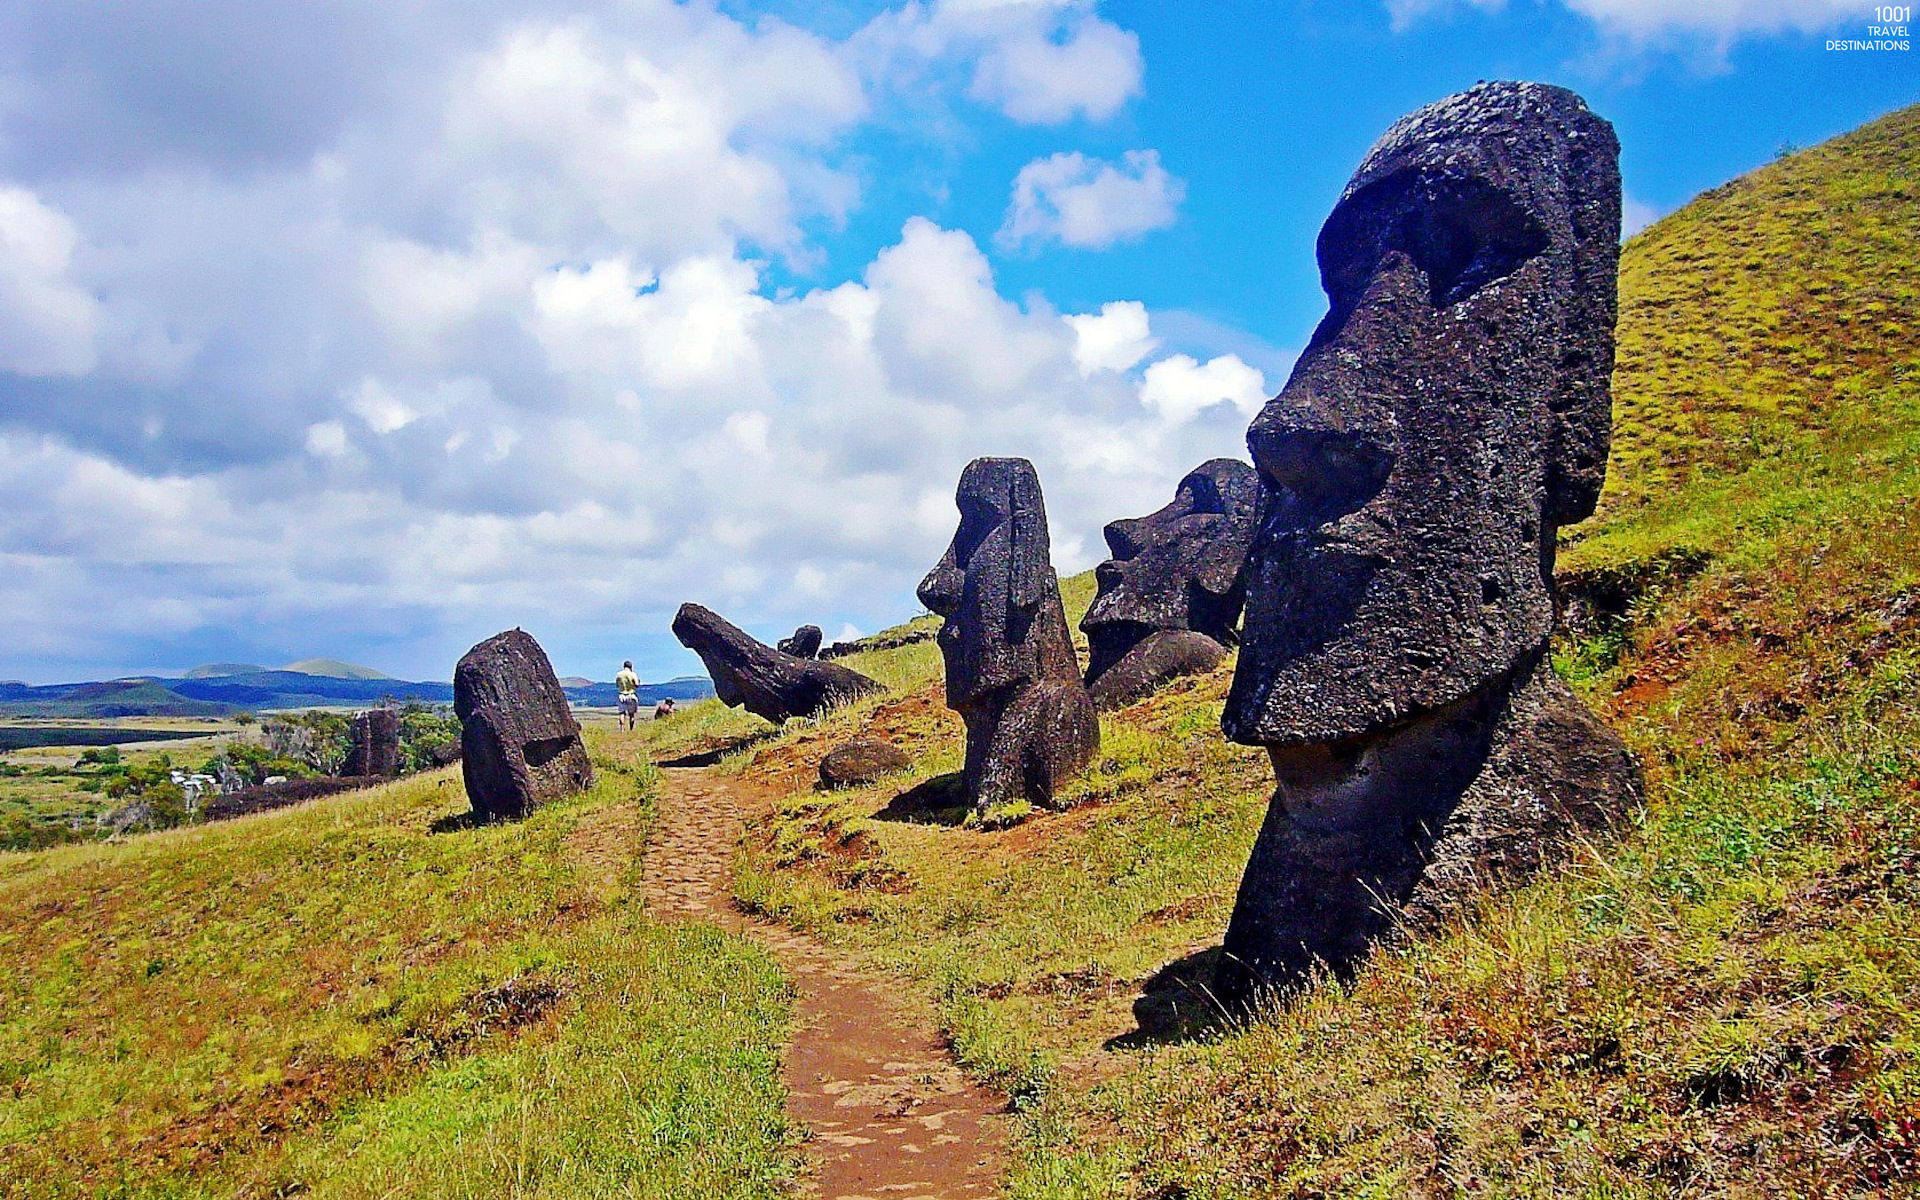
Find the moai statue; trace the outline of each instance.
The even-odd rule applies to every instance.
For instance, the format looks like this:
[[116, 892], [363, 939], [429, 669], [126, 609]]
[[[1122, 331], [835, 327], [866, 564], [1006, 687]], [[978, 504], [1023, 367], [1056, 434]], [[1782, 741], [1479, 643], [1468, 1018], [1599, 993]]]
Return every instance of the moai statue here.
[[1243, 880], [1225, 942], [1219, 989], [1229, 1000], [1295, 984], [1318, 963], [1345, 975], [1390, 928], [1428, 929], [1467, 909], [1482, 886], [1518, 878], [1558, 857], [1578, 835], [1612, 824], [1641, 796], [1640, 772], [1622, 742], [1555, 677], [1548, 664], [1556, 529], [1591, 514], [1603, 482], [1609, 442], [1621, 199], [1613, 129], [1568, 90], [1525, 83], [1483, 84], [1405, 117], [1366, 156], [1321, 232], [1317, 251], [1330, 308], [1283, 391], [1253, 421], [1247, 437], [1269, 507], [1249, 551], [1243, 642], [1222, 726], [1232, 740], [1269, 748], [1278, 787]]
[[350, 724], [350, 748], [342, 774], [346, 776], [394, 776], [400, 772], [400, 717], [398, 712], [389, 708], [379, 708], [356, 714]]
[[781, 653], [804, 659], [818, 659], [824, 636], [820, 627], [808, 624], [798, 627], [790, 637], [778, 641], [775, 648]]
[[965, 794], [978, 811], [1019, 797], [1047, 805], [1058, 782], [1087, 766], [1099, 744], [1098, 718], [1079, 672], [1050, 555], [1049, 537], [1040, 485], [1032, 464], [1024, 459], [980, 458], [962, 472], [956, 499], [962, 520], [948, 550], [917, 590], [922, 604], [945, 619], [937, 638], [945, 663], [947, 704], [961, 715], [966, 728]]
[[1089, 636], [1090, 660], [1086, 678], [1097, 708], [1110, 711], [1150, 694], [1173, 677], [1212, 670], [1236, 643], [1245, 593], [1242, 570], [1255, 524], [1261, 486], [1253, 469], [1238, 460], [1221, 458], [1204, 463], [1181, 480], [1173, 502], [1147, 517], [1110, 522], [1103, 532], [1112, 556], [1096, 569], [1098, 593], [1080, 627]]
[[798, 657], [765, 646], [705, 607], [683, 603], [671, 626], [680, 643], [697, 653], [709, 672], [719, 698], [730, 707], [741, 707], [779, 726], [790, 717], [814, 717], [826, 709], [884, 689], [876, 680], [836, 664]]
[[567, 700], [546, 654], [532, 636], [516, 628], [477, 644], [459, 661], [454, 676], [454, 707], [462, 725], [462, 764], [466, 788], [476, 821], [524, 817], [539, 806], [587, 788], [593, 781], [593, 771]]

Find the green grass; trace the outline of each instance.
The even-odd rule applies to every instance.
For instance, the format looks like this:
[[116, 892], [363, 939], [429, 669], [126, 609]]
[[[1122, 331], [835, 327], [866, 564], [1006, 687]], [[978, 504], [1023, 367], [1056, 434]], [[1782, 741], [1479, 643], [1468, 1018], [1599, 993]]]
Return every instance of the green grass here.
[[[1230, 666], [1105, 719], [1101, 759], [1066, 791], [1081, 806], [997, 830], [883, 819], [894, 796], [958, 764], [958, 724], [938, 719], [937, 669], [900, 659], [891, 680], [907, 690], [741, 749], [728, 767], [790, 786], [795, 794], [738, 866], [741, 897], [901, 975], [933, 1009], [969, 1069], [1008, 1088], [1020, 1103], [1014, 1196], [1833, 1194], [1920, 1184], [1920, 900], [1913, 882], [1920, 858], [1920, 562], [1920, 356], [1910, 330], [1920, 278], [1920, 110], [1910, 110], [1718, 189], [1635, 238], [1624, 250], [1614, 461], [1599, 516], [1563, 535], [1561, 574], [1572, 592], [1619, 602], [1557, 645], [1556, 664], [1643, 758], [1650, 798], [1629, 829], [1439, 936], [1378, 955], [1349, 988], [1325, 984], [1247, 1024], [1218, 1023], [1197, 987], [1155, 987], [1141, 1035], [1130, 1002], [1163, 965], [1191, 986], [1219, 936], [1271, 783], [1261, 756], [1222, 744], [1216, 725]], [[828, 798], [808, 790], [810, 762], [854, 730], [880, 731], [915, 754], [912, 776]], [[1062, 585], [1081, 605], [1090, 579]]]
[[469, 829], [457, 772], [440, 772], [262, 817], [0, 859], [0, 1193], [23, 1196], [288, 1194], [301, 1188], [320, 1195], [776, 1195], [792, 1164], [777, 1063], [788, 1020], [786, 987], [772, 959], [743, 939], [703, 926], [660, 926], [646, 919], [638, 891], [650, 772], [620, 766], [619, 748], [594, 737], [601, 778], [592, 791], [514, 824]]

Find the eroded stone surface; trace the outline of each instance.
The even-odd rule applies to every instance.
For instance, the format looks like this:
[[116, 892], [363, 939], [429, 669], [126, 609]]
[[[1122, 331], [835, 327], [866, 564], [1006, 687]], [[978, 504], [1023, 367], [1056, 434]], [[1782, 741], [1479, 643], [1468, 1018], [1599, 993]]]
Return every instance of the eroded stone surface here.
[[523, 817], [535, 808], [591, 786], [593, 772], [565, 695], [544, 651], [531, 636], [516, 628], [477, 644], [459, 661], [454, 674], [454, 708], [462, 723], [462, 768], [475, 819], [481, 821]]
[[963, 470], [956, 497], [962, 520], [948, 551], [917, 589], [922, 604], [945, 619], [937, 638], [945, 662], [947, 704], [961, 715], [967, 731], [963, 778], [967, 799], [979, 809], [1020, 798], [1047, 805], [1059, 781], [1085, 767], [1099, 746], [1098, 720], [1071, 643], [1050, 552], [1044, 504], [1036, 471], [1025, 459], [980, 458]]
[[1319, 236], [1319, 260], [1331, 307], [1284, 390], [1256, 418], [1247, 434], [1267, 506], [1247, 559], [1243, 645], [1222, 725], [1233, 740], [1270, 747], [1278, 790], [1238, 894], [1220, 985], [1231, 998], [1295, 982], [1314, 961], [1347, 971], [1399, 913], [1414, 929], [1464, 907], [1482, 884], [1517, 877], [1560, 854], [1572, 834], [1614, 821], [1640, 793], [1639, 773], [1624, 748], [1542, 664], [1553, 617], [1552, 566], [1557, 526], [1590, 515], [1602, 483], [1608, 446], [1620, 195], [1616, 137], [1575, 95], [1558, 87], [1484, 84], [1404, 118], [1368, 153]]
[[1099, 709], [1116, 708], [1148, 694], [1173, 677], [1212, 669], [1236, 642], [1245, 592], [1242, 572], [1260, 498], [1259, 478], [1248, 464], [1225, 458], [1208, 461], [1181, 480], [1172, 503], [1145, 517], [1108, 523], [1104, 532], [1111, 556], [1096, 569], [1098, 593], [1081, 625], [1091, 650], [1086, 682]]
[[777, 725], [792, 717], [812, 717], [826, 709], [884, 689], [867, 676], [832, 663], [795, 657], [760, 643], [713, 612], [695, 603], [682, 604], [671, 626], [677, 639], [700, 656], [714, 683], [718, 697], [731, 707], [741, 707]]

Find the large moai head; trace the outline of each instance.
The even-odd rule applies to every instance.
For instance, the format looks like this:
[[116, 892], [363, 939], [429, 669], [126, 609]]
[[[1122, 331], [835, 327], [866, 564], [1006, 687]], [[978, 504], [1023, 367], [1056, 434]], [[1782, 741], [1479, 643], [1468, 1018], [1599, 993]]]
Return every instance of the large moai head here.
[[1532, 83], [1489, 83], [1431, 105], [1394, 124], [1358, 168], [1318, 238], [1318, 259], [1331, 306], [1284, 390], [1257, 416], [1247, 435], [1267, 506], [1249, 554], [1242, 652], [1222, 725], [1233, 740], [1276, 747], [1342, 741], [1448, 705], [1503, 677], [1548, 639], [1553, 616], [1551, 577], [1556, 527], [1591, 513], [1608, 456], [1619, 228], [1618, 144], [1611, 128], [1570, 91]]
[[[1058, 582], [1050, 562], [1050, 543], [1039, 479], [1031, 463], [1024, 459], [979, 458], [964, 469], [955, 495], [961, 521], [947, 552], [919, 586], [917, 596], [928, 609], [946, 619], [937, 638], [946, 664], [947, 703], [957, 710], [1020, 683], [1060, 677], [1062, 667], [1057, 642], [1065, 637], [1064, 620], [1056, 636], [1043, 618], [1059, 608]], [[1065, 670], [1077, 677], [1069, 640]]]
[[516, 628], [478, 643], [458, 662], [454, 675], [454, 706], [462, 727], [462, 760], [465, 783], [475, 818], [482, 821], [522, 817], [540, 806], [591, 786], [593, 771], [564, 692], [546, 654], [533, 637]]
[[1261, 491], [1256, 471], [1241, 461], [1223, 458], [1208, 461], [1181, 479], [1172, 502], [1149, 516], [1110, 522], [1103, 531], [1111, 556], [1096, 569], [1098, 593], [1081, 625], [1090, 643], [1089, 685], [1097, 688], [1099, 679], [1155, 633], [1188, 631], [1208, 637], [1224, 650], [1234, 645], [1245, 594], [1242, 570], [1253, 531]]

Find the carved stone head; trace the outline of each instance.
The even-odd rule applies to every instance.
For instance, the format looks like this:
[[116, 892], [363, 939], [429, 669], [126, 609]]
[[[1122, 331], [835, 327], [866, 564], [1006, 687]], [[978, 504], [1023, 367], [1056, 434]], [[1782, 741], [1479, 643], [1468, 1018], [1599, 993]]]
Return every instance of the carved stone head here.
[[816, 715], [825, 709], [883, 689], [876, 681], [840, 665], [803, 658], [764, 645], [705, 606], [687, 602], [678, 609], [671, 627], [678, 640], [700, 657], [714, 684], [717, 697], [729, 707], [742, 707], [777, 725], [792, 717]]
[[1104, 532], [1111, 556], [1096, 569], [1098, 593], [1080, 628], [1088, 634], [1091, 657], [1089, 679], [1098, 677], [1152, 632], [1193, 630], [1229, 647], [1237, 642], [1237, 627], [1244, 598], [1242, 569], [1254, 526], [1261, 488], [1254, 470], [1236, 459], [1210, 459], [1181, 480], [1172, 502], [1149, 516], [1110, 522]]
[[1555, 529], [1592, 512], [1607, 462], [1620, 213], [1617, 138], [1572, 92], [1533, 83], [1483, 84], [1405, 117], [1386, 133], [1353, 176], [1318, 238], [1318, 259], [1331, 306], [1285, 388], [1255, 419], [1247, 436], [1268, 506], [1249, 553], [1243, 647], [1222, 725], [1234, 741], [1277, 746], [1344, 740], [1447, 705], [1501, 679], [1550, 635]]
[[1057, 606], [1058, 583], [1050, 562], [1050, 544], [1040, 484], [1033, 465], [1025, 459], [979, 458], [964, 468], [955, 496], [961, 520], [947, 552], [918, 587], [918, 598], [931, 611], [946, 619], [937, 638], [946, 664], [947, 703], [955, 709], [1013, 685], [1051, 676], [1057, 669], [1050, 643], [1058, 638], [1033, 638], [1034, 623], [1050, 600]]

